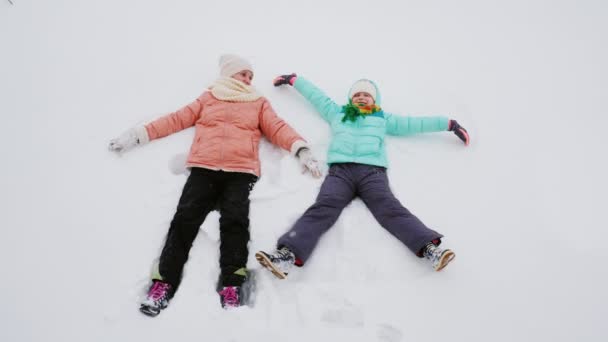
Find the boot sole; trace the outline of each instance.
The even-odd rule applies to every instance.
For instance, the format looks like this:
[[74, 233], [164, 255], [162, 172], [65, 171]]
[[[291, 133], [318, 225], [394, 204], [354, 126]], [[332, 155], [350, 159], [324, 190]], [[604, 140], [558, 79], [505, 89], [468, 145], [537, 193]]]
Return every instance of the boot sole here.
[[255, 255], [257, 261], [279, 279], [286, 279], [286, 274], [285, 274], [276, 268], [269, 258], [262, 252], [257, 252]]
[[435, 270], [438, 272], [439, 271], [440, 271], [452, 261], [455, 257], [455, 253], [450, 250], [446, 250], [441, 257], [441, 258], [438, 265]]
[[152, 317], [156, 317], [160, 312], [160, 310], [157, 311], [147, 306], [143, 305], [139, 308], [140, 312], [147, 316]]

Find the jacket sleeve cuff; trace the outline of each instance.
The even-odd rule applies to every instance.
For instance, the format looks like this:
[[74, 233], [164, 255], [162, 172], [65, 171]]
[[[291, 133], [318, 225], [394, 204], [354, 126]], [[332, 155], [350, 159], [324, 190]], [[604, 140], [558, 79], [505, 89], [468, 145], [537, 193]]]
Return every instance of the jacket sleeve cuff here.
[[137, 126], [135, 129], [135, 133], [138, 140], [138, 144], [142, 145], [147, 143], [150, 141], [148, 133], [146, 128], [143, 124], [142, 126]]
[[291, 145], [290, 152], [292, 156], [296, 156], [297, 153], [300, 149], [305, 148], [310, 148], [308, 144], [303, 140], [297, 140]]

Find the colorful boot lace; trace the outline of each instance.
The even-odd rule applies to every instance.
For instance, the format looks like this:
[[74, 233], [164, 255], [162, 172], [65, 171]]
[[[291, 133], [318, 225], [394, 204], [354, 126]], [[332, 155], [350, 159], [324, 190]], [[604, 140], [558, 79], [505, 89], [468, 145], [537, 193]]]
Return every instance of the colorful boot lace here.
[[172, 286], [169, 284], [159, 280], [154, 280], [148, 292], [147, 297], [141, 304], [140, 311], [145, 314], [152, 317], [157, 316], [161, 310], [165, 309], [168, 305], [172, 290]]
[[221, 304], [224, 309], [232, 309], [241, 306], [240, 299], [240, 287], [236, 286], [225, 286], [219, 292]]

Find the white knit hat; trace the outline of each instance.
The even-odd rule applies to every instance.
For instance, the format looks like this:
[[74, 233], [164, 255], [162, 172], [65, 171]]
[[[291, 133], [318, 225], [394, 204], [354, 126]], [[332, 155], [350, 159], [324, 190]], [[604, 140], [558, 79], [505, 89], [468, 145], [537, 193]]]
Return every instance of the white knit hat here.
[[230, 77], [235, 74], [243, 70], [250, 70], [253, 74], [253, 69], [250, 63], [244, 59], [236, 55], [229, 54], [225, 54], [220, 56], [219, 63], [220, 71], [220, 75], [226, 77]]
[[377, 101], [377, 90], [375, 85], [370, 81], [366, 79], [361, 79], [357, 81], [356, 81], [351, 88], [349, 94], [349, 99], [353, 99], [352, 98], [356, 93], [361, 92], [369, 93], [376, 103]]

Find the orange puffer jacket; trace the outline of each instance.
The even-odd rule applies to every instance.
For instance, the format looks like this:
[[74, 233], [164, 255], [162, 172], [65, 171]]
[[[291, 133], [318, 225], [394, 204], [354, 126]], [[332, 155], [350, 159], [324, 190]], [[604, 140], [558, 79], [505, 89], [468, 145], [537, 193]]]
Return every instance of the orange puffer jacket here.
[[262, 97], [252, 102], [230, 102], [219, 100], [206, 90], [198, 99], [177, 111], [162, 117], [150, 123], [145, 126], [150, 140], [158, 139], [192, 126], [196, 127], [195, 135], [187, 161], [187, 167], [198, 167], [216, 170], [251, 173], [260, 176], [260, 163], [258, 153], [260, 139], [263, 134], [274, 144], [289, 151], [304, 145], [304, 140], [300, 135], [275, 113], [268, 100]]

